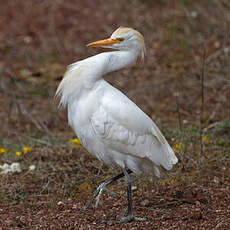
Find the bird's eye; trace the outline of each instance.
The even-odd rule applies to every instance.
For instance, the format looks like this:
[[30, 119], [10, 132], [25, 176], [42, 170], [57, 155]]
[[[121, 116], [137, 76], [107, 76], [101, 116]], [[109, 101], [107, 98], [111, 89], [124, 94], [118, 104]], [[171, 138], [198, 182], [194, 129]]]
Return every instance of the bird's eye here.
[[124, 41], [124, 38], [117, 38], [117, 40], [121, 42]]

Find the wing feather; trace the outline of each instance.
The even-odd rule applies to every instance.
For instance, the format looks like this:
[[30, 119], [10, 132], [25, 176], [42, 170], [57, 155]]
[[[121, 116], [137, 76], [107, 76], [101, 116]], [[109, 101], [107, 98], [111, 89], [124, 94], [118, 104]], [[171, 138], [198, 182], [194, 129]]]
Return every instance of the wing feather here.
[[93, 129], [107, 148], [124, 154], [128, 154], [140, 158], [147, 158], [152, 161], [156, 165], [161, 165], [167, 169], [171, 169], [173, 164], [177, 163], [177, 159], [173, 151], [155, 124], [140, 108], [119, 91], [108, 84], [110, 86], [109, 93], [106, 92], [101, 100], [101, 105], [93, 115], [91, 120]]

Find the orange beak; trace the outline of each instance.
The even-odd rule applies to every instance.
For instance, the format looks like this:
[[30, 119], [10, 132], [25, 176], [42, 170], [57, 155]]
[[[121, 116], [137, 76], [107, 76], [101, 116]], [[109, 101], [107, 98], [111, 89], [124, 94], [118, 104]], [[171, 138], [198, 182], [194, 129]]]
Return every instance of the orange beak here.
[[111, 39], [113, 38], [109, 38], [107, 39], [97, 41], [87, 44], [87, 47], [94, 47], [109, 46], [114, 44], [118, 44], [122, 42], [124, 40], [119, 38]]

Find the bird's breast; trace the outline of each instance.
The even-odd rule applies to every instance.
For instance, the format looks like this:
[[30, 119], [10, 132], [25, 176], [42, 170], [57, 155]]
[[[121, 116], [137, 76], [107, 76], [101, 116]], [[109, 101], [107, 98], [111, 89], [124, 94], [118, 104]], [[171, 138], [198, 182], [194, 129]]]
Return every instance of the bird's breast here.
[[73, 128], [78, 136], [80, 131], [89, 128], [90, 120], [92, 116], [97, 110], [100, 106], [103, 92], [98, 86], [96, 86], [90, 90], [83, 93], [70, 104], [68, 106], [68, 119], [69, 125]]

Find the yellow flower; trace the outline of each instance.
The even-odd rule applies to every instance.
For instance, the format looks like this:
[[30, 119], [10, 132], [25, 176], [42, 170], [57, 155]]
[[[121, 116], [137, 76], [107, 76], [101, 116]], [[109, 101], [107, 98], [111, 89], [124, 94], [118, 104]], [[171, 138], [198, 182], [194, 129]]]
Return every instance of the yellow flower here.
[[0, 148], [0, 154], [2, 154], [6, 153], [6, 150], [4, 148]]
[[203, 142], [208, 141], [209, 138], [206, 136], [202, 136], [202, 140]]
[[70, 139], [71, 144], [72, 143], [79, 144], [80, 145], [81, 144], [79, 140], [76, 138], [72, 138], [74, 139]]
[[177, 143], [173, 146], [173, 150], [174, 152], [178, 151], [183, 152], [184, 151], [184, 147], [183, 147], [182, 143]]
[[181, 145], [179, 149], [180, 151], [184, 151], [184, 147]]
[[28, 153], [31, 149], [30, 148], [25, 146], [25, 147], [22, 148], [22, 149], [24, 153]]
[[21, 153], [22, 152], [19, 151], [15, 152], [15, 155], [18, 157], [22, 156], [21, 155]]

